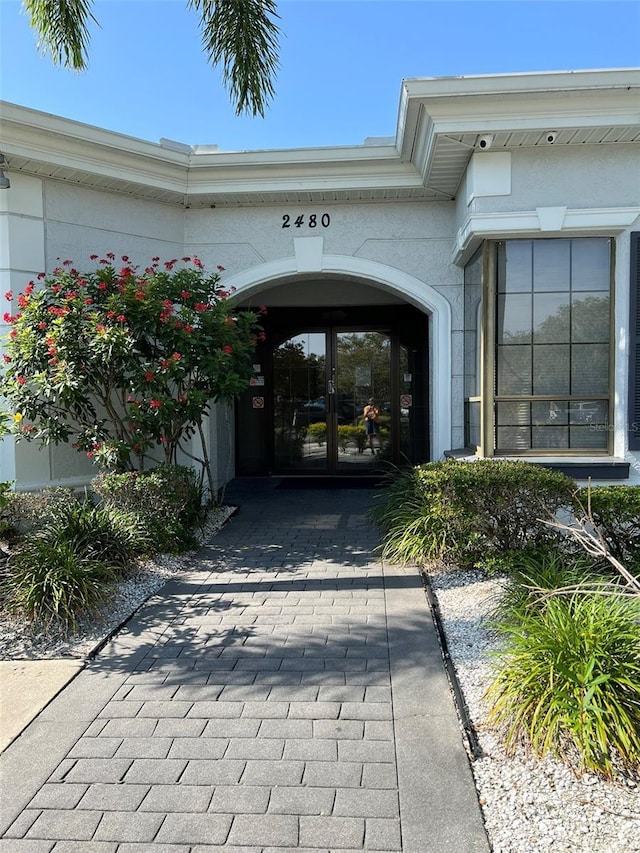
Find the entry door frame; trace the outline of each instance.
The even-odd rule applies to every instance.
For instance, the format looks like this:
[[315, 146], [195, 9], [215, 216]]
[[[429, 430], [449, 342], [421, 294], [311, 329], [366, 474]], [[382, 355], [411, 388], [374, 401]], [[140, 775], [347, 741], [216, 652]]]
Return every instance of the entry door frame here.
[[[343, 325], [339, 323], [318, 325], [305, 323], [283, 328], [277, 340], [277, 345], [297, 335], [308, 333], [325, 335], [325, 380], [326, 422], [327, 426], [326, 439], [326, 467], [321, 470], [309, 470], [301, 466], [299, 470], [289, 469], [282, 471], [275, 469], [275, 451], [273, 434], [274, 416], [272, 399], [270, 403], [269, 414], [271, 445], [271, 455], [275, 474], [330, 476], [342, 475], [347, 476], [365, 474], [362, 470], [349, 471], [339, 467], [338, 438], [338, 419], [337, 400], [335, 392], [336, 372], [338, 366], [338, 335], [342, 333], [369, 332], [377, 332], [386, 335], [391, 343], [390, 377], [391, 415], [391, 450], [392, 460], [396, 463], [399, 456], [400, 412], [398, 403], [400, 394], [399, 387], [399, 358], [400, 346], [399, 335], [387, 324], [365, 323]], [[273, 349], [270, 349], [269, 374], [272, 372]], [[367, 468], [366, 473], [371, 475], [371, 470]]]
[[[254, 356], [254, 369], [259, 381], [241, 395], [237, 401], [235, 422], [236, 476], [286, 476], [290, 472], [275, 469], [272, 350], [288, 338], [305, 331], [327, 334], [330, 330], [359, 331], [368, 330], [386, 333], [392, 338], [392, 379], [398, 401], [397, 381], [401, 380], [398, 361], [403, 350], [409, 352], [409, 371], [413, 376], [413, 405], [410, 411], [411, 427], [411, 444], [407, 446], [399, 431], [400, 411], [395, 404], [392, 424], [398, 457], [393, 464], [416, 464], [431, 459], [431, 396], [428, 316], [423, 311], [407, 304], [402, 305], [323, 307], [270, 307], [263, 321], [266, 340], [258, 343]], [[315, 476], [329, 476], [329, 468], [316, 471]]]

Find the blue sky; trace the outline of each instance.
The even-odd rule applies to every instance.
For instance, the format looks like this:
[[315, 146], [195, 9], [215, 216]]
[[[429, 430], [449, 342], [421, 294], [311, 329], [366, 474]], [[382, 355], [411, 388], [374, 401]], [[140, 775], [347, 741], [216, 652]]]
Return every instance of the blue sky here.
[[81, 74], [54, 67], [49, 57], [41, 57], [19, 0], [0, 0], [0, 99], [155, 142], [163, 137], [190, 144], [218, 144], [222, 150], [282, 148], [361, 144], [365, 138], [395, 135], [401, 80], [413, 77], [640, 66], [640, 3], [633, 0], [547, 2], [543, 0], [449, 0], [445, 3], [413, 0], [280, 0], [281, 53], [276, 96], [265, 118], [236, 117], [218, 70], [209, 67], [201, 50], [195, 14], [187, 9], [186, 0], [97, 0], [92, 8], [101, 28], [93, 27], [89, 70]]

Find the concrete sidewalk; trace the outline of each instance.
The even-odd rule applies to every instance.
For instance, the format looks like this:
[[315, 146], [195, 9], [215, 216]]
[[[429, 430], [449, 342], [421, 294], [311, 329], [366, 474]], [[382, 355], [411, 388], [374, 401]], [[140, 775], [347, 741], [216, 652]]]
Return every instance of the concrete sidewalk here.
[[225, 497], [241, 511], [197, 557], [190, 570], [165, 586], [111, 643], [57, 696], [0, 757], [2, 788], [1, 853], [254, 853], [378, 851], [401, 853], [487, 853], [489, 848], [471, 774], [433, 626], [418, 575], [412, 570], [382, 567], [372, 552], [378, 538], [364, 517], [371, 500], [370, 490], [295, 490], [279, 488], [279, 480], [235, 481]]

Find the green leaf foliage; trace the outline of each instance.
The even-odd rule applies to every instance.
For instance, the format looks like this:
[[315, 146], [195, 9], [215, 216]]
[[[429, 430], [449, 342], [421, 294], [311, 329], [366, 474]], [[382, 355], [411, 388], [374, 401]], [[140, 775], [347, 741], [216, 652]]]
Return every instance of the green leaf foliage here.
[[377, 497], [371, 516], [383, 533], [382, 555], [384, 559], [405, 564], [411, 563], [422, 565], [434, 560], [466, 566], [483, 565], [497, 555], [503, 556], [509, 552], [543, 545], [558, 538], [557, 533], [543, 521], [552, 519], [562, 508], [571, 506], [575, 485], [571, 479], [560, 473], [523, 462], [480, 460], [469, 464], [448, 460], [401, 470]]
[[45, 541], [51, 544], [68, 544], [77, 554], [103, 564], [117, 573], [125, 573], [136, 557], [152, 550], [152, 544], [146, 531], [140, 527], [137, 516], [115, 506], [99, 507], [88, 501], [57, 505], [29, 536], [30, 541]]
[[640, 760], [640, 598], [630, 596], [576, 593], [552, 596], [541, 606], [507, 617], [498, 625], [506, 640], [497, 660], [495, 678], [487, 692], [491, 705], [490, 720], [503, 731], [508, 751], [512, 753], [519, 745], [529, 748], [537, 758], [549, 753], [559, 757], [578, 771], [590, 770], [611, 778], [618, 769], [637, 770]]
[[496, 555], [496, 566], [504, 572], [503, 589], [495, 615], [498, 620], [508, 617], [512, 619], [525, 618], [533, 611], [545, 606], [550, 595], [559, 591], [606, 592], [619, 590], [612, 581], [610, 573], [601, 571], [592, 558], [583, 552], [569, 553], [565, 543], [552, 542], [545, 546], [531, 547], [511, 552], [502, 560]]
[[191, 468], [184, 466], [165, 465], [145, 472], [102, 473], [93, 480], [91, 485], [106, 507], [129, 513], [136, 517], [140, 527], [145, 533], [153, 551], [160, 552], [184, 551], [197, 545], [193, 530], [205, 519], [206, 509], [202, 500], [202, 483]]
[[26, 615], [36, 626], [46, 628], [55, 627], [66, 632], [75, 629], [80, 616], [97, 610], [107, 597], [117, 576], [114, 570], [100, 561], [77, 552], [72, 543], [60, 538], [50, 542], [45, 538], [36, 537], [25, 541], [21, 548], [11, 556], [4, 583], [7, 609]]
[[188, 5], [199, 12], [203, 46], [211, 64], [222, 66], [223, 79], [236, 106], [236, 115], [245, 113], [264, 117], [267, 105], [274, 95], [274, 80], [278, 65], [278, 28], [273, 19], [278, 17], [276, 3], [271, 0], [189, 0]]
[[[199, 12], [203, 46], [210, 64], [222, 66], [223, 81], [228, 89], [238, 115], [244, 112], [254, 116], [264, 116], [266, 108], [274, 93], [274, 80], [278, 65], [279, 45], [279, 30], [274, 20], [278, 18], [275, 0], [188, 0], [187, 6]], [[91, 11], [93, 5], [92, 0], [24, 0], [24, 8], [38, 37], [38, 46], [44, 54], [50, 53], [54, 63], [80, 71], [87, 69], [90, 35], [89, 22], [98, 23]]]
[[591, 514], [611, 553], [633, 572], [640, 573], [640, 486], [619, 486], [595, 487], [582, 489], [578, 497], [582, 507], [591, 509]]
[[124, 255], [117, 266], [112, 252], [105, 257], [91, 256], [97, 267], [83, 274], [65, 260], [48, 276], [42, 274], [18, 295], [5, 294], [16, 313], [6, 312], [5, 321], [11, 324], [5, 360], [0, 378], [0, 392], [12, 404], [18, 437], [48, 443], [70, 443], [102, 467], [119, 470], [142, 468], [158, 454], [166, 462], [175, 462], [179, 450], [201, 428], [210, 400], [229, 403], [249, 384], [256, 339], [262, 335], [254, 312], [237, 311], [220, 281], [220, 271], [207, 274], [198, 258], [167, 261], [162, 267], [156, 257], [142, 272]]
[[38, 33], [38, 46], [43, 54], [50, 53], [54, 64], [59, 64], [79, 71], [85, 69], [88, 63], [89, 21], [96, 21], [91, 12], [91, 2], [87, 0], [23, 0], [24, 8], [30, 19], [30, 26]]

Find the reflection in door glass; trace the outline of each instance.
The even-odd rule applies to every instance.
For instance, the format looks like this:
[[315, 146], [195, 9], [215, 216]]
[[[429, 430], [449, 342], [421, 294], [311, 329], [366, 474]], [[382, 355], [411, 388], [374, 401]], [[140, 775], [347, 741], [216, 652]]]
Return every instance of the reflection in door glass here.
[[276, 470], [308, 469], [323, 470], [327, 469], [326, 346], [326, 337], [324, 333], [305, 333], [290, 338], [277, 347], [273, 355], [274, 433], [274, 458]]
[[392, 404], [391, 381], [391, 341], [388, 335], [378, 332], [339, 332], [336, 337], [336, 356], [335, 417], [337, 424], [337, 457], [339, 470], [365, 470], [376, 467], [381, 460], [391, 459], [391, 424]]

